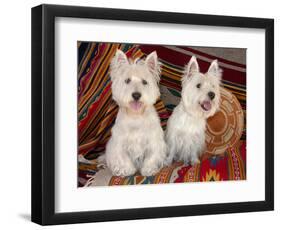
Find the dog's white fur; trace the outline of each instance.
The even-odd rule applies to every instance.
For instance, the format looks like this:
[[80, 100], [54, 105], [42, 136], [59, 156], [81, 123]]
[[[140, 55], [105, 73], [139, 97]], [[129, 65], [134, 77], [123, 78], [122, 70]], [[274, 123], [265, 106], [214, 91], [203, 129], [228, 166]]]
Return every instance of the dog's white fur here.
[[[206, 121], [208, 117], [213, 116], [219, 107], [220, 101], [220, 91], [221, 71], [219, 68], [217, 60], [214, 60], [211, 64], [206, 74], [200, 72], [196, 57], [193, 56], [185, 68], [185, 71], [182, 78], [182, 85], [181, 100], [179, 104], [177, 105], [167, 123], [166, 139], [168, 146], [168, 156], [167, 161], [169, 165], [174, 160], [184, 161], [185, 165], [190, 163], [193, 165], [200, 162], [199, 158], [204, 151], [205, 147], [205, 137]], [[208, 94], [210, 92], [216, 93], [212, 101], [211, 98]], [[204, 108], [208, 108], [207, 112]]]
[[[164, 164], [166, 156], [166, 146], [164, 138], [164, 133], [161, 127], [159, 117], [154, 107], [154, 104], [160, 95], [158, 84], [160, 77], [160, 64], [158, 60], [156, 52], [152, 52], [145, 60], [139, 60], [132, 61], [127, 59], [126, 55], [121, 50], [117, 50], [110, 67], [110, 74], [112, 82], [112, 93], [113, 99], [117, 102], [119, 109], [115, 123], [112, 129], [112, 135], [106, 146], [105, 159], [107, 165], [114, 176], [127, 176], [135, 174], [139, 170], [143, 176], [151, 176], [158, 172]], [[131, 94], [137, 92], [141, 94], [140, 100], [136, 101]]]

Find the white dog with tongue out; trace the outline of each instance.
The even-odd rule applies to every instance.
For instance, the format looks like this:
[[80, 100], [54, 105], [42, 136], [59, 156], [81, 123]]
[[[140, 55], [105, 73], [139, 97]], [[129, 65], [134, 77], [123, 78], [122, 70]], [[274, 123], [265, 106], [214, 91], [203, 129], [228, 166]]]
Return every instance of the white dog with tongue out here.
[[213, 116], [219, 107], [220, 101], [220, 91], [221, 71], [219, 68], [217, 60], [213, 60], [206, 74], [200, 72], [196, 57], [193, 56], [186, 67], [182, 80], [182, 84], [181, 101], [175, 108], [167, 123], [166, 139], [168, 146], [168, 154], [167, 163], [170, 164], [173, 160], [180, 161], [184, 161], [184, 163], [193, 165], [200, 162], [199, 158], [204, 151], [205, 147], [205, 137], [206, 121], [208, 117]]
[[138, 170], [144, 176], [151, 176], [158, 172], [161, 167], [163, 167], [166, 157], [166, 146], [164, 138], [164, 133], [161, 126], [159, 117], [154, 107], [156, 101], [160, 95], [158, 84], [160, 77], [160, 64], [158, 60], [156, 52], [152, 52], [145, 60], [139, 60], [132, 61], [127, 59], [126, 55], [118, 49], [111, 63], [110, 70], [110, 74], [112, 82], [112, 93], [113, 99], [117, 102], [119, 109], [115, 123], [112, 129], [112, 135], [106, 146], [105, 159], [107, 165], [114, 176], [127, 176], [135, 174]]

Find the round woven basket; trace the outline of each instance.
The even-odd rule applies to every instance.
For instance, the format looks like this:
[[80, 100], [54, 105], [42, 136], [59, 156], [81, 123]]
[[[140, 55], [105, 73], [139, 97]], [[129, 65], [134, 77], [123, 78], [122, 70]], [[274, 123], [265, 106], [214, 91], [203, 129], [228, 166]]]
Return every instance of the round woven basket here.
[[214, 116], [210, 117], [207, 121], [206, 137], [207, 153], [216, 155], [224, 153], [227, 148], [235, 146], [239, 141], [241, 137], [243, 130], [244, 122], [244, 118], [243, 111], [239, 102], [233, 94], [227, 90], [221, 87], [221, 101], [219, 109]]

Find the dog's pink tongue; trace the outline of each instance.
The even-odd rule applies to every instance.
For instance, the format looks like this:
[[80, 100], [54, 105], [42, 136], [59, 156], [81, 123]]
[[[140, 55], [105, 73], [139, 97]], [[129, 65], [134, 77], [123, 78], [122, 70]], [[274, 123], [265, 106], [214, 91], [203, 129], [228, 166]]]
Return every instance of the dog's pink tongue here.
[[211, 105], [210, 101], [205, 101], [201, 104], [202, 108], [206, 111], [209, 111], [211, 109]]
[[138, 101], [134, 101], [130, 103], [131, 108], [134, 110], [139, 110], [141, 108], [142, 104], [142, 103]]

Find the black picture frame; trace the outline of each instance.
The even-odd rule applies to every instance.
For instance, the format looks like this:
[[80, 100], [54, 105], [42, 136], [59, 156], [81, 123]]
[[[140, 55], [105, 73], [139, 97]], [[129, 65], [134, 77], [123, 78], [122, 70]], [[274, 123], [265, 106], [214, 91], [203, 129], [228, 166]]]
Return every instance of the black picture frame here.
[[[32, 8], [32, 206], [31, 210], [32, 216], [32, 221], [42, 225], [63, 224], [106, 221], [152, 218], [187, 216], [213, 214], [245, 212], [274, 210], [274, 204], [274, 20], [270, 19], [192, 14], [118, 9], [85, 7], [54, 5], [42, 5]], [[55, 29], [55, 17], [63, 17], [97, 19], [163, 23], [184, 24], [249, 28], [256, 28], [265, 29], [265, 125], [265, 201], [211, 204], [165, 207], [129, 209], [64, 213], [55, 213], [55, 71], [55, 49], [54, 45]]]

